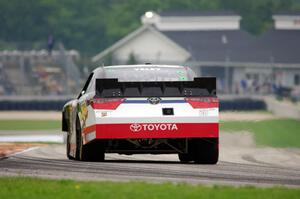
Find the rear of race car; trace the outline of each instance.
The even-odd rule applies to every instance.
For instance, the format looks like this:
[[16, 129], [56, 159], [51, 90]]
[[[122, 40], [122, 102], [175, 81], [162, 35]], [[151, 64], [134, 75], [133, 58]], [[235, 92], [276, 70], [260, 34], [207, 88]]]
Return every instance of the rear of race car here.
[[[101, 146], [101, 153], [116, 153], [125, 154], [148, 153], [154, 154], [169, 153], [177, 153], [181, 162], [187, 162], [192, 161], [199, 163], [215, 164], [218, 160], [218, 149], [219, 127], [218, 122], [219, 102], [215, 92], [216, 88], [216, 78], [196, 78], [192, 81], [167, 81], [145, 82], [119, 82], [118, 79], [96, 79], [96, 96], [88, 102], [88, 112], [93, 114], [89, 114], [83, 131], [84, 137], [83, 141], [85, 146], [92, 145]], [[91, 151], [88, 153], [97, 153], [97, 151]]]

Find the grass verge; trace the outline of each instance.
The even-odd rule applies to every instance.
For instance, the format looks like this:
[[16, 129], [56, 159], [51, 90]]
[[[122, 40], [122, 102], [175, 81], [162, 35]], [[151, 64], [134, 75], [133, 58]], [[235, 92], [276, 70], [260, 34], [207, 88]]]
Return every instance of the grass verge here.
[[61, 121], [57, 120], [0, 120], [0, 130], [51, 130], [60, 129], [61, 127]]
[[257, 145], [265, 145], [275, 147], [291, 147], [300, 148], [300, 122], [296, 120], [290, 119], [273, 119], [275, 120], [253, 121], [236, 121], [220, 122], [220, 132], [233, 132], [248, 131], [254, 133]]
[[284, 198], [286, 199], [291, 198], [299, 198], [300, 193], [300, 189], [292, 189], [280, 187], [266, 188], [244, 187], [229, 187], [215, 186], [211, 187], [203, 186], [195, 186], [187, 184], [173, 184], [169, 183], [159, 184], [153, 184], [142, 182], [130, 182], [126, 183], [108, 182], [80, 182], [69, 180], [51, 180], [30, 178], [18, 177], [0, 177], [0, 198], [8, 198], [12, 199], [17, 198], [28, 198], [32, 199], [39, 198], [54, 198], [58, 199], [77, 198], [83, 198], [87, 199], [92, 198], [103, 198], [107, 199], [112, 198], [127, 199], [137, 198], [141, 199], [146, 198], [174, 199], [191, 198], [195, 198], [199, 199], [204, 198], [220, 198], [224, 199], [228, 198], [232, 199], [237, 198], [251, 198], [261, 199], [273, 198], [271, 199]]

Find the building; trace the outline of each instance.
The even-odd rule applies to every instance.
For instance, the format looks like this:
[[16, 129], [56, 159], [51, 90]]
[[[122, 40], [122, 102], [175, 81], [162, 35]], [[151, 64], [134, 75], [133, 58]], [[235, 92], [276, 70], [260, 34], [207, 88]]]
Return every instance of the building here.
[[102, 65], [134, 63], [177, 64], [191, 66], [199, 75], [206, 76], [216, 76], [218, 79], [218, 91], [225, 93], [257, 93], [266, 94], [272, 92], [274, 87], [294, 87], [300, 85], [300, 13], [278, 13], [273, 16], [274, 22], [274, 28], [258, 37], [253, 36], [240, 28], [240, 23], [241, 17], [233, 12], [169, 12], [157, 13], [149, 11], [144, 14], [141, 18], [142, 26], [108, 48], [93, 57], [92, 61]]

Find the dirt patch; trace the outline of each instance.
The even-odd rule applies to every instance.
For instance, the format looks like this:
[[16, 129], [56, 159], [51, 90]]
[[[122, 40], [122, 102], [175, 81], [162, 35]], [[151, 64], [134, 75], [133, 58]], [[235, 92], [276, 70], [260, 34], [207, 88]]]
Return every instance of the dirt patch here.
[[12, 120], [16, 119], [27, 120], [60, 120], [61, 118], [61, 112], [53, 111], [0, 111], [0, 120]]
[[273, 113], [265, 112], [220, 112], [220, 121], [258, 121], [274, 119], [280, 118], [279, 117], [272, 114]]
[[244, 131], [240, 132], [233, 132], [235, 133], [224, 132], [220, 133], [220, 144], [221, 146], [232, 147], [230, 146], [245, 148], [251, 148], [256, 147], [255, 139], [254, 138], [254, 134], [247, 131]]
[[230, 162], [246, 164], [265, 165], [271, 165], [281, 167], [288, 167], [292, 168], [299, 169], [300, 163], [300, 149], [296, 148], [282, 148], [262, 147], [257, 147], [255, 143], [254, 135], [249, 132], [246, 131], [242, 132], [231, 132], [233, 133], [225, 132], [220, 132], [220, 160], [226, 162]]
[[265, 101], [267, 104], [268, 110], [273, 112], [274, 114], [279, 116], [281, 117], [290, 118], [298, 120], [300, 120], [300, 109], [298, 105], [289, 101], [285, 100], [280, 101], [270, 97], [266, 97], [265, 100]]
[[17, 143], [1, 143], [0, 146], [0, 158], [19, 152], [20, 152], [32, 147], [44, 146], [46, 145], [38, 144], [31, 144], [23, 143], [25, 144]]

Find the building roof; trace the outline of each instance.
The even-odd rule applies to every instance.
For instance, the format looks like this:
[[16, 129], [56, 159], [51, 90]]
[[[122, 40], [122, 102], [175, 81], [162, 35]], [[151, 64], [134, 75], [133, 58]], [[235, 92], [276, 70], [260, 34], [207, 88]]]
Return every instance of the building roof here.
[[[299, 53], [300, 51], [300, 30], [278, 30], [274, 29], [269, 31], [257, 38], [242, 30], [227, 30], [221, 31], [217, 30], [213, 31], [163, 31], [161, 32], [150, 26], [144, 26], [142, 30], [149, 29], [152, 31], [159, 32], [179, 47], [183, 49], [191, 54], [190, 61], [201, 62], [226, 62], [259, 63], [263, 63], [300, 64], [300, 58]], [[124, 38], [111, 47], [94, 57], [92, 61], [97, 61], [120, 46], [123, 45], [137, 34], [141, 33], [141, 28], [139, 30], [129, 37]]]
[[244, 31], [240, 30], [226, 30], [222, 31], [164, 31], [163, 34], [164, 34], [178, 44], [183, 47], [192, 54], [192, 61], [197, 61], [204, 62], [213, 61], [220, 62], [224, 61], [237, 62], [254, 62], [258, 60], [263, 61], [268, 61], [260, 53], [256, 54], [254, 49], [255, 37]]
[[300, 63], [300, 58], [299, 54], [300, 50], [300, 30], [280, 30], [272, 29], [267, 32], [257, 39], [257, 49], [261, 49], [269, 52], [272, 58], [274, 63]]
[[[288, 30], [278, 29], [273, 29], [268, 31], [260, 36], [256, 37], [240, 29], [234, 29], [228, 30], [224, 29], [216, 30], [166, 30], [158, 29], [156, 26], [146, 25], [121, 40], [111, 47], [94, 57], [94, 61], [106, 55], [110, 51], [115, 51], [113, 50], [136, 36], [136, 34], [140, 34], [145, 30], [149, 30], [156, 34], [161, 35], [161, 38], [169, 41], [179, 48], [182, 52], [189, 53], [190, 57], [189, 61], [202, 62], [212, 62], [248, 63], [255, 63], [268, 64], [272, 63], [277, 64], [300, 64], [300, 58], [299, 54], [300, 50], [300, 30], [286, 29]], [[230, 12], [226, 11], [222, 12], [201, 12], [170, 11], [159, 13], [159, 16], [171, 16], [169, 17], [178, 16], [226, 16], [236, 16], [235, 12]], [[300, 13], [290, 13], [280, 12], [275, 15], [283, 15], [300, 16]]]
[[220, 62], [224, 61], [235, 62], [262, 63], [284, 63], [291, 64], [300, 63], [300, 58], [299, 54], [300, 50], [300, 30], [280, 30], [272, 29], [257, 38], [242, 30], [207, 31], [167, 31], [161, 32], [191, 53], [192, 57], [191, 58], [192, 61], [207, 62]]

